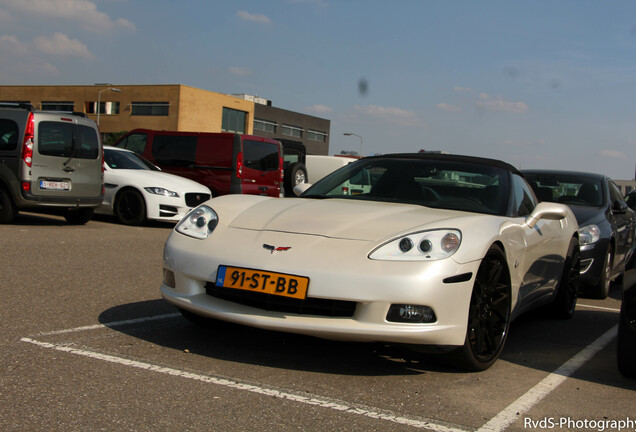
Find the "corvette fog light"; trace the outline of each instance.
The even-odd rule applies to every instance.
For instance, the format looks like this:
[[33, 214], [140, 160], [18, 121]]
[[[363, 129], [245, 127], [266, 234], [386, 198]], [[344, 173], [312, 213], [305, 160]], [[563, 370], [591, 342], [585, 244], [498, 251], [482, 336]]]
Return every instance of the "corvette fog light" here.
[[393, 322], [412, 323], [431, 323], [436, 321], [436, 317], [434, 311], [429, 306], [414, 305], [396, 304], [391, 306], [387, 315], [387, 321]]
[[169, 270], [165, 269], [163, 271], [163, 284], [171, 288], [175, 288], [176, 286], [175, 280], [175, 276], [173, 272]]

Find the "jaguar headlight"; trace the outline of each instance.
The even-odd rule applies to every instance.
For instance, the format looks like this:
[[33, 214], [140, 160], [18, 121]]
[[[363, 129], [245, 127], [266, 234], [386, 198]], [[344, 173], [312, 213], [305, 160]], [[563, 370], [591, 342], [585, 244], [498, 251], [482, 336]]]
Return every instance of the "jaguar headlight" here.
[[179, 197], [179, 193], [164, 188], [158, 187], [145, 187], [144, 189], [148, 192], [152, 194], [160, 195], [168, 197]]
[[176, 231], [182, 234], [199, 239], [204, 239], [208, 238], [215, 228], [218, 222], [218, 215], [209, 207], [205, 205], [201, 205], [190, 212], [180, 221], [176, 227]]
[[584, 246], [598, 242], [600, 238], [600, 228], [596, 225], [592, 224], [583, 227], [579, 229], [579, 242], [580, 246]]
[[459, 230], [447, 229], [441, 229], [412, 233], [392, 240], [382, 245], [369, 254], [370, 259], [378, 260], [401, 261], [428, 261], [444, 259], [453, 255], [459, 248], [461, 241], [461, 233]]

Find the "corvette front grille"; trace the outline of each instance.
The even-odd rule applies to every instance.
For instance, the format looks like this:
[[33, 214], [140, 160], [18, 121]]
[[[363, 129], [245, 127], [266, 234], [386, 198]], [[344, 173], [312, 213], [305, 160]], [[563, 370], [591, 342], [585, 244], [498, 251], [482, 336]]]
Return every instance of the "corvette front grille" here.
[[252, 292], [241, 290], [222, 288], [215, 286], [213, 282], [208, 282], [205, 287], [207, 294], [213, 297], [247, 306], [265, 310], [303, 315], [327, 316], [332, 317], [352, 317], [355, 311], [356, 302], [313, 298], [309, 297], [303, 300], [261, 293]]

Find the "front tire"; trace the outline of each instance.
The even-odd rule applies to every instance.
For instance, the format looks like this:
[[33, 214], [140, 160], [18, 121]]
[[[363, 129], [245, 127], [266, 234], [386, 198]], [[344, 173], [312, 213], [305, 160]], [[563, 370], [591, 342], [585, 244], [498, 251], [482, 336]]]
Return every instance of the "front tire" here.
[[600, 279], [598, 284], [589, 287], [588, 293], [591, 298], [598, 299], [604, 299], [608, 297], [611, 284], [611, 271], [613, 264], [613, 260], [612, 245], [610, 244], [606, 252]]
[[511, 319], [511, 290], [509, 273], [506, 263], [505, 255], [499, 246], [493, 244], [483, 259], [476, 276], [469, 307], [468, 324], [464, 345], [449, 353], [447, 357], [454, 366], [467, 371], [482, 371], [488, 369], [498, 358], [506, 341]]
[[144, 223], [146, 219], [146, 208], [144, 199], [140, 193], [133, 189], [123, 189], [117, 196], [114, 208], [114, 213], [121, 224], [137, 226]]
[[561, 278], [557, 286], [557, 293], [554, 301], [551, 306], [551, 311], [554, 317], [561, 319], [568, 319], [572, 317], [574, 313], [578, 296], [580, 277], [580, 254], [579, 243], [577, 239], [573, 237], [570, 242]]

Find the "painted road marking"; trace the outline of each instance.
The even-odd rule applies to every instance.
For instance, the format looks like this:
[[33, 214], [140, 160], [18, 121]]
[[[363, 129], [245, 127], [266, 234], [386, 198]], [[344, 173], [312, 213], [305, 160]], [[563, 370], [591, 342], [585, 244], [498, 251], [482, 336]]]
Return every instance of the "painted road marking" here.
[[[439, 432], [467, 432], [467, 430], [441, 424], [419, 417], [401, 415], [381, 409], [352, 404], [347, 402], [315, 395], [307, 396], [222, 378], [189, 372], [167, 367], [87, 350], [74, 348], [66, 344], [45, 342], [24, 336], [20, 341], [41, 347], [99, 360], [212, 384], [311, 405], [362, 416]], [[527, 392], [481, 427], [477, 432], [499, 432], [503, 431], [543, 399], [608, 344], [617, 335], [617, 326], [615, 326], [571, 358]], [[107, 323], [41, 333], [35, 336], [45, 336], [65, 334], [136, 324], [178, 317], [180, 313], [175, 313]]]

